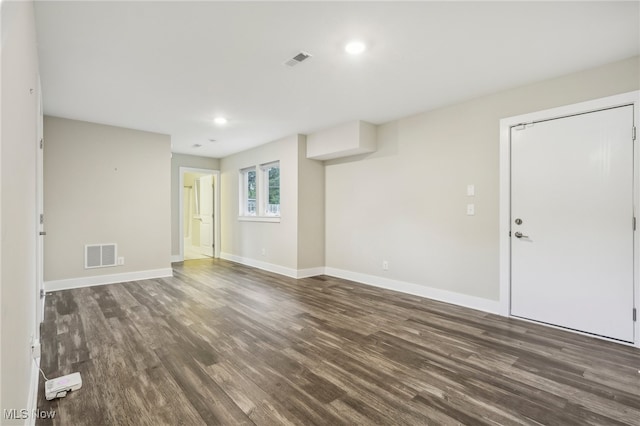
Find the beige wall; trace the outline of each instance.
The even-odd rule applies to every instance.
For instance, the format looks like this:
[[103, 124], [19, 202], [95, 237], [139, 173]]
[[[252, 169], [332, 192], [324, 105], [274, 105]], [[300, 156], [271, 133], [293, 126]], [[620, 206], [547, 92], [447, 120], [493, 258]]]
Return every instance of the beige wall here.
[[173, 153], [171, 161], [171, 252], [172, 258], [177, 259], [180, 255], [180, 171], [180, 167], [184, 167], [197, 168], [211, 170], [220, 170], [220, 162], [218, 159], [180, 154]]
[[[297, 269], [298, 179], [298, 136], [294, 135], [221, 159], [221, 253], [233, 255], [292, 269]], [[239, 170], [248, 167], [267, 163], [280, 160], [280, 179], [281, 219], [280, 223], [248, 222], [238, 220], [239, 210]], [[262, 248], [266, 253], [262, 256]]]
[[320, 267], [325, 266], [325, 246], [324, 242], [325, 236], [325, 208], [324, 204], [325, 180], [324, 163], [306, 158], [306, 142], [304, 136], [300, 136], [298, 144], [298, 254], [297, 269], [304, 269]]
[[[503, 92], [387, 123], [379, 127], [378, 152], [349, 159], [334, 160], [326, 162], [326, 263], [328, 267], [406, 282], [492, 300], [498, 300], [499, 119], [507, 117], [634, 90], [640, 87], [639, 57]], [[466, 216], [466, 205], [469, 201], [476, 204], [476, 216]], [[476, 196], [472, 198], [466, 196], [466, 184], [476, 184]], [[389, 261], [389, 271], [383, 271], [381, 266], [383, 260]]]
[[[306, 159], [306, 139], [304, 135], [293, 135], [265, 145], [221, 159], [221, 217], [222, 238], [221, 247], [222, 257], [234, 256], [247, 260], [249, 264], [264, 263], [269, 265], [257, 265], [268, 269], [270, 264], [286, 270], [271, 268], [280, 273], [297, 274], [299, 270], [324, 266], [324, 166], [322, 162]], [[239, 171], [244, 168], [267, 163], [280, 160], [281, 210], [281, 219], [279, 223], [244, 221], [238, 220], [239, 210]]]
[[[170, 267], [171, 222], [170, 209], [170, 136], [54, 117], [45, 117], [44, 133], [45, 137], [45, 227], [47, 234], [45, 242], [45, 281], [95, 276], [156, 270]], [[118, 257], [125, 257], [125, 265], [104, 268], [84, 269], [84, 245], [101, 243], [118, 243]]]
[[[0, 416], [7, 409], [29, 409], [30, 387], [30, 375], [33, 369], [30, 347], [32, 337], [36, 332], [35, 315], [36, 303], [36, 173], [37, 79], [38, 70], [33, 6], [32, 2], [3, 2], [1, 15], [2, 41], [1, 68], [1, 118], [0, 177], [1, 187], [0, 210], [2, 237], [0, 247], [1, 284], [0, 289]], [[23, 420], [14, 422], [2, 419], [1, 424], [24, 424]]]

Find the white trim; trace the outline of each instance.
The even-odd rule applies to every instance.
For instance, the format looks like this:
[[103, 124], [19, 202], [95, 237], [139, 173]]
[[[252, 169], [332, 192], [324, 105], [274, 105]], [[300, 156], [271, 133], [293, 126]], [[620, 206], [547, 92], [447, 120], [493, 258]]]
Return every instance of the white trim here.
[[499, 186], [499, 288], [500, 314], [504, 316], [510, 316], [510, 277], [511, 271], [510, 262], [511, 240], [509, 235], [510, 229], [510, 172], [510, 131], [511, 125], [507, 118], [500, 121], [500, 137], [499, 160], [500, 165], [499, 178], [500, 179]]
[[[263, 217], [278, 218], [280, 217], [280, 210], [277, 215], [269, 214], [267, 209], [269, 197], [269, 184], [270, 182], [268, 174], [268, 170], [272, 168], [277, 168], [280, 172], [280, 160], [260, 165], [259, 193], [257, 201], [259, 208], [258, 214]], [[278, 188], [280, 189], [281, 180], [279, 176], [278, 181]]]
[[[280, 211], [277, 215], [273, 214], [268, 214], [267, 208], [269, 195], [268, 190], [269, 181], [267, 171], [271, 168], [276, 168], [280, 169], [280, 161], [278, 160], [254, 166], [247, 167], [239, 170], [239, 193], [238, 221], [268, 222], [280, 222]], [[254, 215], [250, 214], [248, 210], [248, 174], [253, 171], [256, 175], [256, 210]]]
[[498, 301], [491, 300], [435, 288], [417, 284], [389, 279], [377, 276], [370, 275], [329, 267], [325, 267], [325, 274], [331, 276], [357, 282], [364, 284], [436, 300], [490, 313], [498, 313], [500, 307]]
[[260, 222], [275, 223], [279, 223], [282, 221], [281, 220], [280, 216], [239, 216], [237, 221], [250, 222]]
[[147, 270], [124, 273], [104, 275], [48, 281], [44, 283], [46, 292], [77, 288], [88, 287], [98, 285], [112, 284], [117, 283], [148, 279], [169, 277], [173, 276], [173, 272], [172, 268], [160, 268], [162, 269]]
[[286, 276], [292, 278], [300, 279], [314, 276], [323, 275], [325, 271], [325, 267], [319, 267], [303, 269], [299, 270], [278, 265], [249, 258], [239, 256], [222, 252], [224, 253], [220, 253], [220, 258], [226, 260], [231, 261], [252, 267]]
[[[634, 123], [636, 127], [640, 127], [640, 90], [621, 94], [526, 114], [500, 119], [500, 178], [499, 213], [499, 268], [500, 292], [499, 313], [504, 316], [510, 316], [510, 246], [511, 240], [509, 236], [511, 195], [510, 180], [511, 171], [510, 166], [510, 128], [518, 124], [555, 118], [620, 106], [634, 104]], [[635, 307], [640, 311], [640, 281], [639, 277], [640, 267], [640, 236], [637, 231], [634, 236], [634, 281]], [[634, 210], [637, 217], [639, 210], [640, 190], [640, 155], [639, 151], [640, 141], [636, 140], [634, 148]], [[634, 346], [640, 347], [640, 321], [636, 321], [634, 333]]]
[[227, 260], [297, 279], [320, 275], [327, 275], [373, 286], [419, 296], [486, 312], [493, 313], [499, 313], [499, 302], [487, 299], [462, 294], [411, 283], [405, 282], [329, 267], [318, 267], [298, 270], [222, 252], [219, 258]]
[[40, 142], [44, 143], [44, 119], [42, 89], [40, 74], [38, 73], [37, 91], [38, 97], [37, 133], [36, 144], [36, 213], [35, 217], [36, 235], [36, 291], [35, 295], [36, 299], [36, 314], [35, 329], [33, 333], [35, 339], [39, 340], [40, 336], [40, 325], [44, 320], [44, 298], [39, 297], [44, 288], [44, 229], [44, 225], [40, 219], [44, 212], [44, 144], [41, 149]]
[[325, 275], [325, 267], [314, 267], [316, 268], [299, 269], [297, 272], [297, 278], [304, 278], [317, 276], [321, 275]]
[[249, 172], [253, 171], [256, 175], [255, 179], [256, 183], [256, 217], [259, 212], [258, 199], [259, 195], [258, 178], [257, 166], [252, 166], [245, 168], [239, 170], [239, 193], [239, 216], [243, 217], [246, 216], [250, 216], [248, 210], [248, 176]]
[[173, 260], [178, 255], [181, 259], [176, 261], [184, 261], [184, 216], [184, 173], [194, 173], [211, 174], [214, 178], [214, 225], [213, 229], [214, 237], [214, 258], [219, 258], [221, 241], [220, 234], [220, 214], [221, 210], [220, 203], [220, 190], [221, 186], [219, 170], [195, 168], [191, 167], [180, 167], [179, 168], [179, 254], [171, 256]]
[[36, 358], [34, 363], [32, 361], [31, 352], [29, 355], [31, 368], [30, 373], [30, 387], [27, 406], [28, 414], [25, 420], [25, 426], [34, 426], [36, 422], [36, 418], [33, 414], [37, 409], [38, 397], [39, 373], [40, 357]]
[[182, 262], [184, 261], [184, 257], [181, 255], [172, 255], [170, 261], [171, 263]]
[[220, 258], [256, 268], [286, 276], [293, 278], [298, 278], [298, 271], [295, 269], [282, 266], [249, 258], [247, 258], [227, 253], [220, 253]]
[[554, 329], [581, 335], [587, 337], [619, 344], [626, 346], [634, 347], [637, 346], [633, 343], [628, 342], [614, 339], [603, 336], [597, 335], [592, 333], [588, 333], [577, 330], [571, 329], [564, 327], [532, 320], [525, 318], [512, 316], [513, 320], [523, 321], [532, 324], [540, 325]]

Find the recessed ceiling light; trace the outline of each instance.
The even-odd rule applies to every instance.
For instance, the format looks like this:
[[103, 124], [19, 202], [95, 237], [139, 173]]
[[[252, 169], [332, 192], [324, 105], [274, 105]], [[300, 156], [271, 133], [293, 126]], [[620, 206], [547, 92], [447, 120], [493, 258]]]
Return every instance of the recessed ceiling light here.
[[214, 119], [214, 123], [217, 124], [222, 125], [226, 124], [228, 120], [224, 117], [217, 117]]
[[345, 51], [350, 54], [355, 55], [359, 54], [365, 51], [366, 50], [366, 46], [363, 42], [357, 41], [353, 41], [348, 43], [345, 47]]
[[201, 144], [196, 143], [192, 145], [194, 148], [198, 148], [202, 146]]
[[209, 142], [215, 142], [218, 140], [214, 139], [208, 139]]

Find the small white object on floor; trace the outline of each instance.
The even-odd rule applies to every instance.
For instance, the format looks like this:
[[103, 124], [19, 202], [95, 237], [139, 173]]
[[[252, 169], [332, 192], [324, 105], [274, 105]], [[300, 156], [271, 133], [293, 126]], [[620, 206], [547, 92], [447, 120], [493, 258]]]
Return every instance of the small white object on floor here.
[[61, 398], [66, 396], [68, 392], [77, 390], [82, 387], [82, 380], [79, 371], [71, 374], [45, 381], [45, 396], [48, 401], [56, 398]]

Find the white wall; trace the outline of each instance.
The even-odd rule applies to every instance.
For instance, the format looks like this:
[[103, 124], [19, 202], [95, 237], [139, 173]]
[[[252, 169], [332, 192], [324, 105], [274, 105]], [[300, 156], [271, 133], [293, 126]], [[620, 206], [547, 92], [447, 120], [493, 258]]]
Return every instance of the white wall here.
[[[639, 89], [639, 57], [499, 93], [380, 125], [378, 132], [378, 151], [372, 154], [326, 162], [326, 266], [337, 270], [363, 274], [373, 281], [381, 278], [396, 282], [399, 288], [405, 283], [495, 301], [499, 297], [498, 261], [499, 122], [501, 118]], [[476, 184], [476, 197], [466, 197], [466, 184]], [[466, 203], [475, 203], [476, 216], [466, 216]], [[382, 271], [382, 260], [389, 261], [389, 271]]]
[[220, 160], [206, 157], [202, 157], [173, 153], [171, 161], [171, 252], [172, 258], [180, 258], [180, 177], [180, 167], [185, 167], [215, 170], [220, 170]]
[[[147, 271], [167, 271], [170, 265], [171, 229], [171, 169], [170, 136], [48, 116], [44, 122], [45, 145], [44, 157], [45, 203], [45, 281], [49, 284], [56, 281], [106, 275], [140, 273]], [[118, 243], [118, 256], [125, 257], [125, 265], [92, 269], [84, 269], [84, 245], [103, 243]]]
[[[0, 248], [1, 275], [0, 294], [1, 325], [0, 336], [1, 371], [0, 416], [4, 409], [31, 409], [28, 405], [32, 395], [30, 384], [34, 376], [33, 362], [30, 355], [31, 336], [35, 334], [36, 278], [35, 263], [36, 237], [36, 176], [37, 76], [38, 72], [33, 2], [4, 2], [1, 6], [2, 51], [1, 56], [1, 143], [0, 147], [1, 217], [2, 234]], [[3, 418], [0, 422], [4, 424], [22, 423], [25, 421], [11, 422]]]

